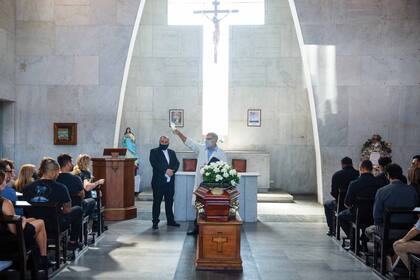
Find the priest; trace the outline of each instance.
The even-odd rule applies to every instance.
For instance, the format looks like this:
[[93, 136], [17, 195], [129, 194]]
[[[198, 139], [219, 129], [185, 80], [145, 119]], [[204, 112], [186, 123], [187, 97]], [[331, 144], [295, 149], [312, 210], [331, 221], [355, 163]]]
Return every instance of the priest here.
[[[205, 140], [205, 144], [200, 144], [196, 142], [190, 138], [186, 136], [178, 129], [174, 129], [174, 133], [179, 137], [186, 146], [197, 154], [197, 163], [196, 170], [194, 187], [194, 191], [198, 188], [203, 179], [200, 172], [201, 168], [210, 163], [220, 161], [227, 162], [226, 156], [223, 150], [219, 148], [217, 144], [218, 140], [218, 134], [211, 132], [207, 134]], [[190, 235], [194, 235], [198, 233], [197, 227], [195, 222], [195, 227], [193, 231], [190, 231], [186, 234]], [[195, 202], [195, 196], [193, 193], [192, 200], [193, 206]]]

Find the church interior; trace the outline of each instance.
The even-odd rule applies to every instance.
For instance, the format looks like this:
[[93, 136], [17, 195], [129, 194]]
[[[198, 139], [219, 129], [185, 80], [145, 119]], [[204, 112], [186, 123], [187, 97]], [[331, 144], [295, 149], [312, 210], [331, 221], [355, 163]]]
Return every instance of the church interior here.
[[0, 279], [276, 279], [295, 280], [318, 279], [420, 279], [420, 77], [420, 0], [0, 0], [0, 219]]

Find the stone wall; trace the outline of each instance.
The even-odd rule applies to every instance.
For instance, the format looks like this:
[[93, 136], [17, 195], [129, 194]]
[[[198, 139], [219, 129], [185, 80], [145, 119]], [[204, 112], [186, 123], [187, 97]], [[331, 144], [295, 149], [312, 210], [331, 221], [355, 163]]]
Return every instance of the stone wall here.
[[[15, 116], [16, 122], [15, 153], [13, 157], [19, 165], [26, 162], [39, 163], [41, 157], [47, 155], [55, 157], [61, 152], [69, 152], [75, 156], [82, 152], [100, 156], [103, 147], [112, 147], [117, 107], [124, 67], [133, 28], [140, 0], [16, 0], [16, 97]], [[53, 122], [78, 122], [78, 146], [53, 146]]]
[[415, 0], [374, 0], [370, 1], [358, 0], [295, 0], [296, 6], [311, 67], [312, 80], [314, 87], [323, 168], [324, 198], [329, 197], [331, 175], [340, 167], [339, 160], [346, 155], [351, 156], [358, 165], [361, 145], [374, 133], [379, 133], [384, 139], [393, 142], [393, 159], [404, 167], [408, 167], [412, 155], [420, 153], [420, 2]]
[[[228, 150], [242, 150], [265, 151], [271, 154], [271, 173], [272, 187], [295, 193], [316, 193], [314, 148], [308, 101], [304, 88], [301, 58], [293, 23], [287, 0], [267, 0], [265, 26], [232, 26], [230, 32], [229, 133], [221, 147]], [[198, 26], [167, 26], [167, 0], [147, 1], [139, 31], [128, 82], [121, 128], [121, 135], [128, 125], [136, 131], [141, 160], [140, 162], [144, 186], [150, 186], [151, 168], [148, 162], [149, 150], [157, 146], [159, 136], [170, 133], [168, 125], [168, 109], [185, 109], [185, 134], [197, 140], [202, 140], [202, 28]], [[247, 109], [262, 109], [262, 128], [247, 128]], [[178, 151], [186, 151], [185, 146], [172, 136], [172, 148]]]
[[0, 126], [2, 129], [0, 132], [0, 156], [13, 154], [14, 130], [14, 109], [13, 102], [15, 99], [15, 13], [16, 5], [14, 0], [0, 0]]

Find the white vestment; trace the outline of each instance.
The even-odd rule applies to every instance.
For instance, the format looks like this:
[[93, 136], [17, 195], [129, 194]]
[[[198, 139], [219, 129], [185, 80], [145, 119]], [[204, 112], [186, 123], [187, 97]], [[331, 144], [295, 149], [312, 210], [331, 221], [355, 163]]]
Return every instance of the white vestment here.
[[[208, 164], [209, 162], [212, 158], [216, 158], [223, 162], [227, 163], [227, 159], [225, 153], [218, 146], [215, 150], [210, 156], [208, 159], [208, 150], [204, 144], [199, 144], [189, 138], [186, 139], [185, 145], [188, 147], [197, 154], [197, 163], [196, 170], [194, 187], [194, 191], [198, 188], [203, 179], [202, 180], [202, 175], [200, 173], [201, 168]], [[193, 194], [192, 201], [193, 206], [195, 203], [195, 195]]]

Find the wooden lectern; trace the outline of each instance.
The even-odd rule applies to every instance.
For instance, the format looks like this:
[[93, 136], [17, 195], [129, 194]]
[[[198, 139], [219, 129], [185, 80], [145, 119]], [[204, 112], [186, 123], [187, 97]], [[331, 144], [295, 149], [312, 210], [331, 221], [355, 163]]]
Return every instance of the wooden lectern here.
[[105, 208], [104, 217], [106, 221], [116, 221], [137, 218], [137, 210], [134, 204], [134, 194], [135, 158], [124, 158], [118, 156], [125, 155], [127, 149], [104, 149], [104, 155], [111, 155], [111, 157], [97, 158], [92, 158], [93, 176], [99, 179], [104, 178], [105, 182], [101, 189], [103, 197], [102, 198], [103, 204]]

